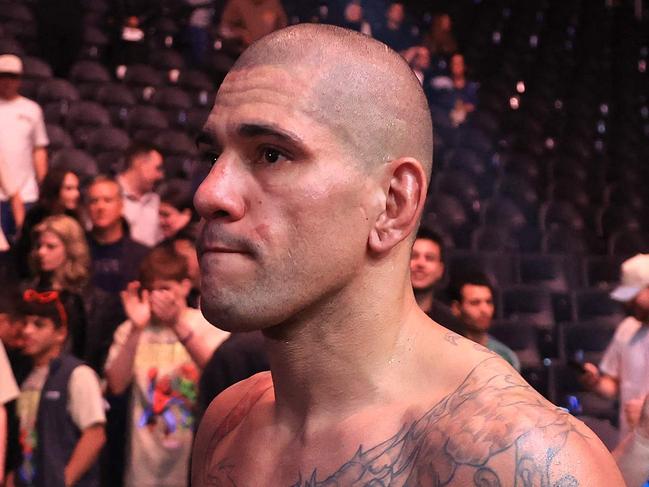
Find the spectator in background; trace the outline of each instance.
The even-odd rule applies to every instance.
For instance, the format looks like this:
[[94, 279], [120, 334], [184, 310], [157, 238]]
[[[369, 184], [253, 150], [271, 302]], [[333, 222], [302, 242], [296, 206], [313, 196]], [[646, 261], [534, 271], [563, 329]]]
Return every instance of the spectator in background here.
[[28, 359], [22, 353], [22, 349], [24, 342], [22, 335], [23, 322], [21, 317], [18, 312], [18, 304], [20, 300], [20, 295], [19, 291], [16, 287], [0, 293], [0, 340], [3, 344], [11, 365], [14, 376], [19, 384], [25, 378], [31, 367]]
[[239, 43], [239, 53], [253, 42], [270, 33], [286, 26], [288, 22], [286, 14], [280, 0], [228, 0], [223, 11], [219, 28], [220, 33], [224, 38]]
[[115, 296], [96, 288], [90, 284], [90, 253], [84, 232], [77, 220], [66, 215], [55, 215], [46, 218], [33, 229], [36, 244], [30, 260], [34, 276], [29, 286], [41, 291], [57, 290], [64, 305], [68, 318], [68, 333], [69, 341], [64, 350], [85, 361], [99, 373], [112, 338], [112, 333], [123, 318], [119, 302]]
[[453, 33], [452, 20], [448, 13], [440, 13], [434, 17], [430, 28], [424, 37], [424, 46], [427, 47], [431, 55], [437, 57], [448, 57], [458, 51], [458, 45]]
[[363, 17], [363, 8], [359, 1], [355, 1], [349, 2], [345, 7], [343, 14], [343, 18], [340, 26], [352, 30], [371, 36], [372, 33], [370, 25]]
[[8, 359], [2, 342], [0, 340], [0, 384], [3, 384], [0, 388], [0, 485], [4, 485], [5, 469], [9, 431], [8, 415], [6, 405], [16, 399], [20, 393], [14, 377], [10, 363]]
[[147, 247], [134, 241], [129, 235], [128, 224], [122, 216], [123, 206], [123, 201], [119, 184], [113, 179], [106, 176], [99, 176], [90, 183], [87, 192], [87, 207], [89, 220], [92, 226], [90, 231], [87, 235], [91, 256], [91, 277], [93, 285], [105, 291], [116, 295], [126, 287], [127, 283], [135, 279], [140, 263], [149, 250]]
[[79, 208], [80, 199], [79, 178], [75, 172], [62, 168], [54, 168], [49, 170], [40, 187], [40, 194], [37, 203], [27, 212], [22, 230], [13, 250], [18, 277], [27, 278], [29, 274], [28, 256], [32, 249], [32, 229], [47, 216], [58, 214], [65, 214], [80, 221]]
[[431, 60], [430, 54], [427, 48], [423, 46], [413, 46], [405, 51], [403, 54], [404, 58], [411, 67], [422, 85], [424, 85], [428, 80], [430, 76]]
[[492, 337], [489, 333], [493, 320], [495, 309], [492, 286], [487, 277], [483, 273], [478, 272], [460, 278], [451, 286], [452, 300], [451, 307], [454, 313], [462, 322], [464, 329], [463, 335], [499, 355], [520, 373], [520, 363], [518, 357], [509, 347]]
[[214, 7], [204, 0], [184, 0], [187, 5], [191, 10], [189, 17], [187, 29], [187, 35], [189, 43], [190, 53], [190, 58], [194, 66], [199, 67], [203, 66], [210, 42], [209, 29], [212, 23], [214, 14]]
[[45, 176], [48, 162], [46, 148], [49, 142], [44, 123], [42, 110], [38, 104], [24, 97], [19, 94], [23, 69], [22, 62], [16, 55], [6, 54], [0, 56], [0, 128], [0, 182], [0, 222], [6, 239], [12, 240], [15, 233], [22, 226], [26, 210], [37, 201], [39, 193], [38, 186]]
[[469, 113], [475, 111], [478, 101], [477, 95], [478, 93], [478, 84], [468, 79], [466, 75], [466, 67], [463, 54], [455, 53], [450, 57], [450, 68], [454, 97], [454, 104], [450, 114], [450, 118], [452, 122], [456, 127], [464, 123]]
[[628, 434], [613, 451], [613, 455], [628, 487], [639, 487], [644, 486], [649, 478], [649, 394], [643, 400], [638, 423], [633, 432]]
[[410, 47], [417, 44], [418, 34], [418, 30], [413, 26], [406, 22], [404, 3], [398, 2], [391, 2], [387, 9], [385, 17], [385, 22], [374, 30], [373, 34], [376, 39], [386, 44], [396, 51], [401, 53]]
[[619, 418], [620, 430], [620, 438], [624, 438], [637, 424], [641, 415], [643, 399], [649, 391], [649, 361], [647, 355], [649, 347], [649, 254], [639, 254], [623, 262], [621, 269], [621, 284], [611, 294], [612, 299], [624, 303], [631, 314], [618, 325], [613, 339], [607, 348], [601, 361], [599, 368], [591, 363], [584, 364], [585, 372], [581, 379], [585, 386], [607, 398], [619, 398], [620, 404]]
[[431, 230], [421, 227], [418, 231], [411, 252], [410, 267], [411, 281], [417, 304], [431, 319], [454, 332], [461, 334], [463, 329], [461, 322], [457, 319], [449, 307], [435, 298], [435, 291], [439, 289], [445, 270], [444, 261], [444, 247], [441, 237]]
[[163, 157], [153, 144], [138, 141], [133, 143], [125, 152], [125, 170], [116, 177], [122, 191], [123, 201], [123, 214], [130, 226], [130, 235], [133, 240], [150, 247], [155, 245], [162, 240], [162, 236], [159, 225], [159, 214], [160, 198], [154, 191], [155, 186], [164, 178]]
[[171, 239], [178, 233], [186, 229], [191, 233], [195, 233], [189, 227], [195, 226], [198, 219], [193, 207], [193, 194], [191, 190], [191, 183], [187, 181], [179, 179], [173, 179], [164, 182], [159, 191], [160, 202], [159, 209], [159, 219], [160, 231], [164, 239]]
[[161, 487], [177, 487], [187, 485], [189, 460], [194, 428], [193, 407], [197, 396], [200, 371], [207, 363], [215, 349], [229, 334], [210, 325], [198, 310], [186, 307], [186, 300], [190, 287], [185, 259], [166, 246], [160, 246], [151, 251], [142, 263], [140, 281], [131, 283], [121, 296], [128, 319], [116, 331], [105, 368], [109, 392], [120, 395], [132, 384], [128, 451], [126, 463], [125, 487], [154, 486]]
[[80, 361], [64, 352], [64, 344], [67, 340], [67, 317], [57, 291], [39, 293], [34, 290], [26, 290], [22, 303], [25, 326], [23, 332], [25, 340], [24, 353], [30, 357], [33, 363], [33, 370], [22, 383], [17, 405], [17, 411], [20, 422], [20, 436], [23, 455], [21, 464], [10, 476], [16, 486], [44, 485], [91, 487], [98, 486], [98, 467], [96, 461], [105, 441], [105, 418], [104, 405], [98, 378], [94, 372]]

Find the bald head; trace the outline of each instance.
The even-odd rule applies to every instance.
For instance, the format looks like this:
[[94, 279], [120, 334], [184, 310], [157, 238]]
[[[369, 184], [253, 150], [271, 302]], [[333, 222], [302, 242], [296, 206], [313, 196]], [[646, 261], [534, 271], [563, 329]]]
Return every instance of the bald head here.
[[427, 101], [418, 80], [402, 57], [382, 43], [356, 32], [329, 25], [313, 24], [301, 24], [274, 32], [256, 42], [242, 54], [226, 78], [217, 98], [228, 96], [228, 79], [238, 78], [249, 69], [266, 66], [286, 71], [302, 81], [301, 90], [296, 93], [294, 109], [302, 111], [330, 128], [343, 143], [347, 144], [354, 158], [369, 169], [401, 157], [413, 157], [421, 163], [429, 176], [432, 164], [432, 125]]

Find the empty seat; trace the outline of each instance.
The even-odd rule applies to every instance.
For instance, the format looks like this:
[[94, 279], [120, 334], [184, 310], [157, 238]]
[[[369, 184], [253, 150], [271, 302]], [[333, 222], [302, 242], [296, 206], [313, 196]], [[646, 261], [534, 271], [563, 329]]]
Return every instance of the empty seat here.
[[643, 220], [641, 211], [630, 207], [616, 205], [603, 208], [598, 212], [597, 219], [597, 226], [598, 234], [606, 238], [619, 231], [636, 231], [640, 229]]
[[473, 230], [471, 237], [471, 241], [470, 248], [477, 251], [506, 252], [510, 253], [519, 251], [519, 243], [516, 237], [511, 233], [511, 228], [493, 225], [483, 225]]
[[108, 111], [99, 104], [94, 102], [86, 101], [79, 101], [71, 105], [66, 117], [66, 128], [71, 134], [77, 146], [85, 147], [89, 134], [93, 129], [110, 125], [110, 117]]
[[472, 272], [479, 271], [484, 272], [495, 286], [502, 287], [517, 283], [518, 281], [518, 272], [515, 259], [511, 256], [506, 254], [495, 252], [478, 252], [462, 250], [452, 250], [446, 259], [447, 273], [451, 282], [458, 276], [466, 275]]
[[515, 352], [521, 364], [521, 368], [536, 367], [541, 366], [541, 355], [537, 345], [537, 332], [535, 327], [522, 323], [515, 323], [504, 321], [494, 322], [489, 330], [489, 334], [507, 346]]
[[40, 84], [45, 80], [51, 79], [53, 75], [50, 65], [41, 59], [34, 57], [25, 57], [22, 59], [23, 63], [23, 75], [21, 85], [21, 93], [25, 96], [32, 99], [36, 99]]
[[554, 318], [552, 300], [550, 292], [544, 289], [530, 286], [517, 286], [502, 289], [503, 316], [508, 320], [514, 322], [524, 322], [535, 325], [541, 328], [545, 328], [549, 329], [553, 327]]
[[537, 191], [527, 180], [520, 176], [512, 175], [504, 175], [496, 184], [496, 193], [501, 196], [508, 198], [518, 205], [518, 206], [525, 214], [528, 221], [535, 222], [537, 217], [539, 205], [539, 199]]
[[46, 129], [48, 136], [49, 141], [48, 150], [51, 153], [57, 152], [61, 149], [66, 148], [70, 148], [74, 146], [72, 139], [68, 133], [60, 126], [52, 124], [47, 124]]
[[108, 109], [113, 125], [125, 125], [130, 111], [137, 103], [137, 99], [133, 93], [128, 87], [121, 84], [114, 83], [99, 86], [95, 96], [96, 101]]
[[136, 132], [143, 131], [147, 131], [150, 133], [155, 133], [168, 128], [168, 123], [164, 113], [154, 107], [140, 105], [133, 108], [127, 116], [126, 125], [127, 130], [131, 136], [136, 135]]
[[436, 192], [444, 193], [452, 196], [458, 199], [462, 204], [465, 210], [472, 220], [476, 220], [481, 208], [478, 187], [473, 183], [471, 173], [461, 170], [448, 170], [439, 174], [435, 181]]
[[609, 237], [607, 242], [608, 252], [611, 255], [630, 257], [638, 253], [649, 253], [649, 234], [640, 231], [630, 230], [620, 230]]
[[44, 80], [37, 90], [37, 99], [40, 104], [45, 104], [51, 102], [71, 102], [78, 101], [80, 97], [77, 88], [66, 80], [57, 78], [46, 80]]
[[624, 259], [616, 256], [604, 256], [600, 257], [590, 256], [584, 260], [584, 283], [589, 287], [600, 287], [605, 288], [610, 287], [619, 281], [620, 273], [620, 267]]
[[25, 55], [25, 50], [22, 44], [11, 36], [0, 38], [0, 53], [5, 54], [12, 54], [21, 57]]
[[130, 139], [127, 133], [120, 129], [113, 127], [100, 127], [90, 133], [87, 142], [88, 151], [95, 155], [104, 152], [121, 152], [126, 150], [130, 143]]
[[168, 178], [181, 177], [185, 177], [190, 174], [197, 155], [197, 149], [194, 141], [183, 132], [170, 130], [166, 130], [158, 133], [153, 142], [159, 149], [164, 156], [164, 161], [165, 173]]
[[162, 49], [153, 52], [150, 55], [151, 64], [159, 70], [166, 71], [174, 69], [178, 70], [183, 69], [185, 65], [185, 61], [182, 55], [178, 52], [172, 49]]
[[578, 359], [588, 362], [598, 364], [600, 361], [604, 352], [611, 341], [615, 332], [616, 326], [599, 322], [579, 322], [577, 323], [561, 323], [559, 326], [559, 340], [561, 357], [563, 361]]
[[513, 233], [523, 228], [527, 222], [523, 212], [511, 199], [501, 196], [497, 196], [486, 201], [483, 206], [482, 222], [486, 225], [493, 225], [505, 228], [510, 228]]
[[61, 168], [68, 169], [75, 172], [83, 182], [87, 181], [98, 175], [99, 173], [97, 165], [94, 159], [85, 151], [71, 148], [72, 149], [63, 149], [59, 151], [53, 156], [51, 166], [54, 168]]
[[124, 77], [124, 82], [129, 86], [136, 89], [138, 96], [141, 100], [149, 100], [157, 88], [164, 85], [164, 76], [152, 67], [141, 64], [135, 64], [127, 67]]
[[551, 201], [542, 205], [539, 211], [539, 221], [542, 227], [546, 231], [558, 227], [566, 227], [578, 231], [584, 230], [586, 226], [583, 218], [579, 212], [572, 203], [565, 201]]
[[561, 292], [565, 292], [579, 286], [580, 282], [581, 269], [579, 267], [579, 260], [569, 257], [561, 255], [524, 255], [520, 257], [519, 266], [521, 283], [526, 284], [540, 286], [552, 291]]
[[180, 88], [174, 87], [164, 87], [157, 90], [150, 101], [154, 105], [165, 112], [170, 123], [179, 126], [183, 126], [186, 120], [186, 113], [192, 106], [192, 101], [190, 96]]
[[541, 247], [543, 252], [550, 253], [558, 253], [584, 255], [594, 250], [594, 244], [587, 232], [580, 232], [571, 228], [563, 227], [558, 226], [543, 233]]
[[605, 324], [616, 325], [624, 319], [624, 313], [621, 304], [611, 299], [609, 295], [609, 290], [601, 289], [583, 289], [574, 291], [575, 312], [575, 321], [587, 321], [591, 322], [595, 321], [600, 322]]
[[452, 233], [464, 226], [467, 221], [466, 213], [460, 202], [455, 197], [444, 194], [435, 194], [426, 202], [426, 206], [424, 210], [426, 221], [430, 224], [435, 223]]

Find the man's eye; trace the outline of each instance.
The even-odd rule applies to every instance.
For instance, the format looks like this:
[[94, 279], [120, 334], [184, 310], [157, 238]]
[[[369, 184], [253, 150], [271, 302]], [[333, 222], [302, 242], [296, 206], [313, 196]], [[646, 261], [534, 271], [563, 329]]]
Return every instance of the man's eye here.
[[263, 162], [266, 162], [272, 164], [279, 162], [281, 158], [287, 159], [279, 150], [272, 148], [268, 147], [263, 149], [262, 150], [262, 156]]
[[212, 166], [215, 164], [220, 156], [220, 153], [219, 153], [215, 151], [203, 151], [201, 154], [201, 161]]

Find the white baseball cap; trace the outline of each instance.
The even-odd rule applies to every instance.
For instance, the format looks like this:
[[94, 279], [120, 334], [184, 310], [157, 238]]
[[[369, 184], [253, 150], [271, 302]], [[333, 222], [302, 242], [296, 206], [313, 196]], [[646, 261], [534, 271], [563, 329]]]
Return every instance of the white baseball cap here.
[[4, 74], [8, 74], [21, 75], [23, 71], [23, 66], [22, 62], [20, 58], [12, 54], [6, 54], [4, 55], [0, 55], [0, 73]]
[[621, 268], [621, 283], [616, 289], [611, 292], [610, 297], [616, 301], [627, 302], [635, 298], [637, 294], [645, 288], [649, 286], [649, 254], [637, 254], [637, 255], [623, 262]]

